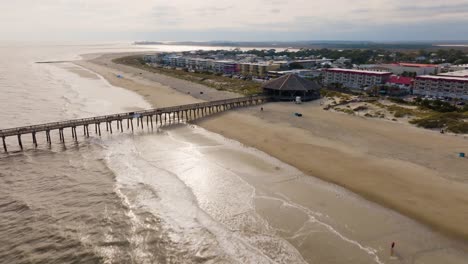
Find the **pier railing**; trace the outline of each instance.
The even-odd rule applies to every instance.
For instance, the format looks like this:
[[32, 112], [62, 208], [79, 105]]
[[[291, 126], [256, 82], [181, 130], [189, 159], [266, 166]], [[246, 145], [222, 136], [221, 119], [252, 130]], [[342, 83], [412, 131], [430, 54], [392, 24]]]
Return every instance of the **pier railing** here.
[[96, 134], [101, 135], [100, 124], [105, 122], [106, 126], [106, 130], [112, 132], [112, 122], [117, 122], [117, 129], [123, 131], [123, 127], [122, 120], [127, 120], [127, 129], [130, 129], [130, 123], [133, 132], [133, 119], [137, 119], [137, 127], [141, 126], [143, 129], [143, 118], [146, 117], [147, 121], [147, 125], [153, 127], [153, 116], [158, 125], [158, 119], [161, 126], [177, 122], [193, 120], [214, 113], [228, 110], [234, 108], [259, 104], [269, 100], [269, 97], [263, 96], [252, 96], [245, 97], [197, 103], [168, 107], [138, 111], [114, 114], [94, 117], [55, 122], [5, 129], [0, 130], [0, 137], [2, 138], [4, 150], [7, 151], [5, 140], [6, 137], [17, 136], [20, 147], [22, 149], [21, 135], [26, 134], [32, 134], [33, 142], [37, 147], [36, 133], [41, 132], [46, 132], [47, 143], [51, 144], [50, 135], [50, 131], [55, 130], [59, 130], [60, 139], [63, 144], [64, 140], [63, 130], [71, 127], [73, 139], [77, 140], [76, 127], [83, 126], [84, 135], [89, 137], [88, 125], [95, 125]]

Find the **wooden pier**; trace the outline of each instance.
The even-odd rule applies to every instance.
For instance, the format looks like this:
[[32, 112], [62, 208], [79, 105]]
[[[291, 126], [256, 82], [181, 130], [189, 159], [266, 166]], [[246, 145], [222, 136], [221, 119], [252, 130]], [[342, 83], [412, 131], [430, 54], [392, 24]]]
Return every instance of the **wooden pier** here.
[[37, 134], [41, 132], [45, 133], [46, 142], [50, 145], [52, 142], [51, 135], [51, 131], [58, 130], [60, 143], [65, 143], [65, 135], [64, 130], [69, 128], [73, 140], [78, 141], [77, 127], [82, 127], [84, 137], [90, 137], [89, 126], [94, 126], [95, 134], [101, 136], [101, 124], [105, 124], [106, 132], [113, 133], [113, 121], [117, 126], [117, 131], [124, 132], [124, 121], [126, 121], [127, 130], [134, 131], [134, 119], [136, 119], [136, 128], [144, 129], [145, 117], [147, 127], [152, 129], [155, 127], [168, 125], [191, 121], [212, 114], [236, 108], [261, 104], [269, 100], [269, 97], [263, 96], [251, 96], [246, 97], [199, 103], [176, 106], [131, 112], [79, 119], [57, 122], [14, 128], [0, 130], [4, 151], [8, 152], [7, 145], [5, 139], [8, 137], [17, 137], [18, 143], [21, 150], [23, 150], [22, 135], [29, 134], [31, 135], [34, 147], [38, 146]]

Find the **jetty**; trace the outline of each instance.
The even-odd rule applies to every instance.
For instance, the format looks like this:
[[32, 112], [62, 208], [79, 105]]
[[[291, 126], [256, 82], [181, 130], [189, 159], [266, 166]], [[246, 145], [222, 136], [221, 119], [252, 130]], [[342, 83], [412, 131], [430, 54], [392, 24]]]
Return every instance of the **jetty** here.
[[146, 117], [146, 126], [149, 128], [160, 127], [183, 122], [187, 122], [213, 114], [237, 108], [256, 105], [264, 103], [270, 99], [266, 96], [250, 96], [245, 97], [214, 101], [190, 104], [168, 107], [108, 115], [49, 123], [20, 127], [4, 129], [0, 130], [4, 151], [8, 152], [6, 141], [6, 137], [17, 137], [18, 143], [21, 150], [23, 150], [22, 135], [31, 135], [34, 148], [38, 146], [37, 134], [41, 132], [45, 134], [46, 141], [50, 146], [52, 142], [51, 135], [51, 131], [58, 131], [60, 143], [65, 144], [65, 129], [69, 129], [73, 140], [78, 141], [77, 128], [82, 127], [83, 137], [90, 137], [89, 126], [94, 126], [95, 135], [101, 136], [101, 124], [105, 124], [106, 132], [113, 134], [113, 124], [116, 124], [117, 131], [124, 132], [124, 121], [128, 130], [134, 131], [134, 119], [136, 119], [136, 128], [144, 129], [144, 120]]

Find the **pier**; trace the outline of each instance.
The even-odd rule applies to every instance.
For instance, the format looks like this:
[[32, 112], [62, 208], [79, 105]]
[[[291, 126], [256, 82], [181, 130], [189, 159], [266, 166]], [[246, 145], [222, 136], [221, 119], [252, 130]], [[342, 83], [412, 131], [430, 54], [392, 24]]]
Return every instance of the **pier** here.
[[[0, 130], [4, 151], [8, 152], [6, 141], [6, 137], [17, 137], [19, 147], [23, 151], [22, 135], [31, 135], [34, 147], [38, 147], [38, 133], [44, 133], [47, 144], [51, 145], [52, 141], [51, 135], [51, 131], [58, 131], [60, 143], [65, 144], [65, 129], [70, 130], [72, 139], [78, 141], [77, 128], [82, 127], [83, 137], [90, 137], [89, 127], [93, 128], [96, 135], [101, 136], [101, 125], [105, 126], [105, 132], [113, 134], [113, 123], [116, 123], [117, 131], [124, 132], [124, 125], [129, 130], [133, 131], [139, 128], [144, 129], [145, 120], [148, 128], [160, 127], [183, 122], [187, 122], [213, 114], [241, 107], [251, 106], [261, 104], [269, 100], [269, 97], [263, 96], [252, 96], [214, 101], [175, 106], [123, 113], [79, 119], [48, 123]], [[136, 124], [133, 123], [136, 119]]]

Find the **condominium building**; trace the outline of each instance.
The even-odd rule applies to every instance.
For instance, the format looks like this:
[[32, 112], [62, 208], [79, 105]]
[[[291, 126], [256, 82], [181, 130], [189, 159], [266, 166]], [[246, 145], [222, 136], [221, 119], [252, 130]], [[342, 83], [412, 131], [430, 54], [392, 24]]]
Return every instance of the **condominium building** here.
[[468, 99], [468, 78], [461, 77], [445, 76], [438, 76], [427, 75], [416, 77], [413, 90], [413, 94], [418, 95], [424, 96], [443, 97], [455, 98]]
[[241, 74], [247, 76], [247, 75], [263, 77], [267, 75], [268, 71], [276, 71], [280, 69], [280, 64], [272, 63], [242, 63], [240, 64], [239, 65], [239, 70]]
[[324, 71], [324, 83], [328, 85], [338, 83], [348, 88], [355, 89], [363, 89], [367, 87], [382, 85], [389, 79], [392, 74], [391, 72], [383, 72], [369, 71], [349, 69], [332, 68]]
[[240, 70], [239, 69], [236, 62], [235, 61], [225, 60], [224, 61], [220, 60], [221, 61], [214, 61], [213, 64], [213, 70], [215, 73], [219, 73], [230, 74], [236, 73]]

